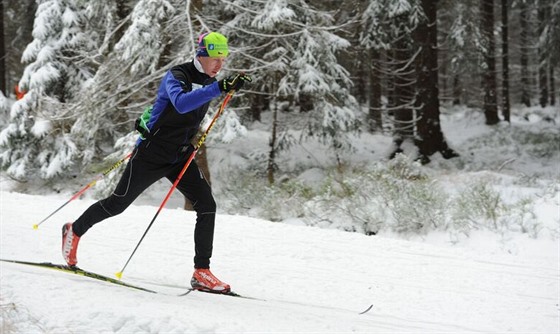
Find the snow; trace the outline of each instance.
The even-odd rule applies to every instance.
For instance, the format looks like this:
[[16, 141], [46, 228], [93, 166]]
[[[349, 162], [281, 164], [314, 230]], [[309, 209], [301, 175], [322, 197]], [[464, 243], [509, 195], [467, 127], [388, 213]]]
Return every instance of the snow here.
[[49, 120], [41, 119], [37, 119], [31, 129], [31, 132], [35, 137], [40, 138], [48, 134], [48, 133], [52, 128], [51, 122]]
[[[213, 270], [220, 278], [230, 283], [238, 293], [264, 300], [253, 300], [196, 293], [183, 297], [172, 296], [186, 291], [192, 269], [192, 248], [194, 213], [176, 209], [164, 209], [124, 272], [123, 281], [172, 295], [152, 294], [65, 273], [4, 262], [0, 264], [2, 328], [15, 333], [32, 332], [115, 332], [124, 333], [153, 332], [164, 333], [209, 332], [407, 332], [558, 332], [558, 296], [560, 292], [558, 276], [558, 245], [551, 241], [534, 242], [518, 240], [520, 247], [530, 247], [536, 254], [513, 255], [501, 252], [478, 251], [472, 248], [438, 246], [423, 242], [409, 241], [276, 223], [240, 216], [218, 215]], [[92, 200], [77, 200], [35, 231], [31, 227], [66, 200], [61, 196], [36, 196], [1, 191], [1, 259], [62, 262], [59, 251], [61, 222], [73, 219], [91, 204]], [[83, 268], [111, 277], [121, 269], [155, 212], [152, 206], [133, 206], [121, 215], [94, 227], [80, 242], [79, 263]], [[372, 304], [374, 308], [365, 314], [358, 314]], [[34, 210], [22, 210], [22, 206], [31, 204]]]
[[286, 1], [277, 1], [273, 2], [269, 2], [265, 4], [265, 9], [260, 13], [255, 16], [251, 24], [252, 26], [263, 29], [273, 29], [277, 23], [292, 19], [296, 14], [293, 10], [287, 7]]
[[[543, 136], [558, 130], [557, 125], [545, 120], [544, 114], [558, 116], [558, 111], [530, 109], [515, 111], [511, 125], [485, 126], [483, 116], [466, 108], [443, 110], [442, 126], [449, 144], [461, 154], [460, 158], [445, 160], [436, 154], [429, 165], [421, 168], [451, 197], [472, 182], [491, 185], [508, 205], [528, 198], [529, 209], [509, 212], [510, 226], [494, 229], [476, 226], [462, 234], [436, 228], [424, 234], [401, 234], [387, 230], [372, 236], [307, 225], [300, 217], [284, 217], [278, 222], [218, 212], [212, 269], [218, 277], [232, 285], [234, 291], [257, 300], [197, 293], [176, 297], [187, 289], [192, 272], [194, 213], [182, 210], [183, 199], [175, 193], [143, 241], [124, 272], [123, 281], [161, 292], [152, 294], [53, 270], [0, 262], [0, 327], [2, 333], [184, 333], [190, 332], [243, 333], [253, 332], [379, 333], [556, 333], [560, 332], [560, 202], [558, 152], [539, 156], [539, 152], [551, 148], [529, 136], [533, 132]], [[62, 223], [76, 219], [93, 201], [93, 190], [81, 199], [73, 201], [34, 231], [32, 227], [68, 200], [79, 187], [64, 188], [17, 183], [2, 176], [0, 180], [0, 259], [63, 263], [60, 253], [60, 235]], [[169, 188], [169, 183], [162, 181], [146, 192], [125, 213], [94, 226], [82, 239], [78, 253], [79, 265], [85, 269], [111, 277], [122, 269]], [[209, 154], [213, 183], [220, 211], [226, 209], [228, 200], [221, 191], [239, 169], [248, 169], [254, 157], [267, 152], [269, 130], [264, 122], [250, 125], [244, 136], [224, 143], [209, 137]], [[326, 177], [333, 158], [316, 143], [299, 143], [278, 156], [278, 163], [286, 171], [299, 171], [293, 178], [317, 188]], [[354, 140], [357, 149], [340, 156], [350, 166], [384, 162], [392, 140], [386, 135], [364, 133]], [[527, 136], [527, 143], [522, 145], [511, 136]], [[293, 176], [279, 172], [277, 179], [282, 180]], [[372, 310], [359, 315], [371, 305]], [[259, 213], [258, 207], [248, 213]], [[342, 219], [334, 214], [333, 221]]]

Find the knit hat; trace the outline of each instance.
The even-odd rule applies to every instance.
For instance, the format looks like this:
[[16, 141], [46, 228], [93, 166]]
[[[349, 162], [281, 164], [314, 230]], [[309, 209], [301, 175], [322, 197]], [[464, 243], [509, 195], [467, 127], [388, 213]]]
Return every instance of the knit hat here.
[[199, 36], [198, 43], [198, 49], [196, 55], [204, 57], [227, 57], [229, 53], [227, 42], [227, 38], [223, 35], [214, 31], [209, 33], [205, 33]]

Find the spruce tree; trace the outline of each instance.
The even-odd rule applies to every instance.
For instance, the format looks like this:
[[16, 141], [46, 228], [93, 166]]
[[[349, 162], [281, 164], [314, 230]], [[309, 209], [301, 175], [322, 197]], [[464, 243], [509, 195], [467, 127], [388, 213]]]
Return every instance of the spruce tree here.
[[[229, 37], [234, 50], [228, 62], [228, 67], [247, 70], [255, 79], [252, 85], [257, 92], [249, 97], [252, 108], [259, 111], [280, 111], [284, 114], [291, 112], [306, 115], [304, 124], [290, 124], [291, 129], [299, 130], [302, 138], [317, 138], [327, 145], [334, 152], [350, 147], [349, 133], [357, 129], [359, 108], [356, 99], [349, 93], [352, 82], [348, 71], [339, 64], [336, 57], [339, 50], [349, 47], [349, 42], [335, 33], [335, 20], [331, 12], [319, 8], [314, 2], [301, 0], [269, 0], [258, 2], [243, 0], [224, 6], [221, 1], [214, 0], [207, 3], [202, 10], [210, 26], [220, 28]], [[289, 146], [292, 137], [285, 135], [288, 129], [283, 117], [277, 117], [277, 127], [272, 131], [276, 137], [270, 140], [275, 143], [271, 150], [278, 150]]]
[[19, 85], [27, 93], [24, 98], [12, 104], [10, 122], [0, 133], [0, 146], [3, 150], [0, 160], [1, 165], [15, 178], [25, 178], [38, 172], [38, 177], [51, 178], [62, 173], [72, 165], [75, 158], [80, 152], [70, 133], [75, 115], [64, 107], [64, 103], [77, 98], [86, 81], [92, 76], [91, 70], [79, 61], [81, 52], [91, 50], [96, 47], [94, 40], [83, 30], [83, 3], [77, 0], [43, 0], [38, 3], [33, 32], [33, 40], [25, 49], [22, 59], [27, 65]]

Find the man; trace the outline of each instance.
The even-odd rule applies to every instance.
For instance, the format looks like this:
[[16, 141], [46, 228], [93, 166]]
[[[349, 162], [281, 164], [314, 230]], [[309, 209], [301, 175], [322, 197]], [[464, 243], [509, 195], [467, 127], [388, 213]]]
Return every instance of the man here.
[[[219, 81], [214, 78], [220, 71], [229, 52], [226, 37], [216, 32], [200, 35], [196, 57], [190, 62], [173, 67], [163, 76], [150, 116], [140, 129], [142, 134], [118, 184], [110, 196], [93, 204], [73, 223], [68, 223], [63, 226], [62, 249], [63, 257], [69, 266], [75, 266], [77, 262], [77, 249], [80, 238], [95, 224], [107, 218], [120, 214], [145, 190], [155, 182], [164, 177], [174, 182], [194, 149], [191, 144], [207, 112], [210, 102], [225, 92], [241, 89], [245, 81], [251, 81], [250, 77], [241, 73]], [[197, 214], [194, 236], [195, 248], [194, 265], [195, 269], [191, 281], [194, 289], [225, 293], [230, 291], [230, 286], [217, 279], [209, 270], [210, 260], [212, 253], [216, 206], [210, 186], [194, 160], [193, 160], [176, 188], [193, 203], [193, 207]]]

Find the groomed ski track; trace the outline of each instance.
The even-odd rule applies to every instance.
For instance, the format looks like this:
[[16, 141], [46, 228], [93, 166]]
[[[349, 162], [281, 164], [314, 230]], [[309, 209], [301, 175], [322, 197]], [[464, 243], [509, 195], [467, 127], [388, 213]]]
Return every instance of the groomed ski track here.
[[[78, 276], [37, 268], [0, 263], [0, 302], [2, 306], [2, 328], [16, 332], [171, 332], [337, 332], [431, 333], [452, 332], [558, 332], [558, 312], [559, 278], [557, 253], [532, 257], [474, 251], [457, 247], [439, 247], [426, 244], [336, 231], [274, 223], [245, 217], [218, 215], [212, 269], [219, 278], [231, 284], [236, 293], [264, 300], [254, 300], [199, 293], [181, 297], [146, 293]], [[165, 209], [124, 272], [123, 281], [172, 294], [187, 286], [192, 270], [194, 214], [180, 210]], [[60, 262], [60, 228], [63, 223], [74, 219], [93, 202], [78, 200], [35, 231], [31, 227], [62, 202], [63, 198], [34, 196], [2, 192], [0, 257], [39, 262]], [[156, 209], [150, 206], [133, 206], [121, 215], [93, 227], [82, 240], [78, 253], [79, 267], [107, 276], [113, 276], [123, 265]], [[364, 314], [357, 314], [372, 304], [372, 309]], [[26, 209], [32, 202], [33, 209]]]

